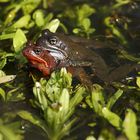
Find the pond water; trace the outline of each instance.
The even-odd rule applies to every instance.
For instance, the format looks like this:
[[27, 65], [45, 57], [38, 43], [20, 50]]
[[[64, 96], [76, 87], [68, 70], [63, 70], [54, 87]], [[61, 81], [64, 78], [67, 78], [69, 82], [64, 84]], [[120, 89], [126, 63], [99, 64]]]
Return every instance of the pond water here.
[[[0, 138], [8, 140], [40, 140], [44, 140], [48, 139], [52, 140], [67, 139], [90, 139], [90, 137], [98, 139], [103, 138], [103, 140], [112, 139], [132, 139], [126, 128], [130, 128], [135, 139], [139, 137], [140, 115], [140, 98], [139, 94], [140, 88], [139, 72], [140, 52], [140, 2], [135, 0], [133, 1], [94, 0], [96, 1], [86, 0], [74, 0], [70, 1], [66, 0], [62, 2], [58, 0], [53, 0], [47, 1], [43, 0], [29, 1], [14, 1], [0, 1], [0, 9], [1, 13], [0, 18], [0, 77], [3, 75], [16, 75], [15, 80], [0, 84]], [[83, 47], [89, 47], [94, 44], [88, 42], [95, 40], [98, 42], [99, 49], [95, 49], [98, 54], [109, 67], [110, 72], [120, 66], [127, 64], [137, 64], [137, 67], [128, 73], [130, 67], [125, 67], [111, 76], [112, 80], [115, 76], [121, 78], [106, 82], [101, 76], [105, 70], [102, 63], [98, 63], [100, 58], [96, 60], [96, 67], [99, 67], [98, 72], [100, 71], [99, 76], [93, 73], [93, 69], [85, 67], [86, 76], [92, 78], [92, 83], [95, 84], [92, 88], [76, 87], [80, 82], [76, 77], [71, 84], [72, 77], [63, 70], [60, 71], [61, 66], [52, 76], [44, 77], [41, 72], [36, 69], [41, 69], [39, 64], [36, 64], [36, 68], [29, 64], [21, 52], [26, 45], [28, 39], [35, 43], [42, 30], [47, 28], [51, 31], [62, 33], [64, 37], [66, 32], [77, 44]], [[133, 114], [134, 126], [137, 131], [133, 131], [131, 125], [126, 126], [125, 121], [128, 112]], [[74, 58], [76, 64], [78, 56], [74, 55], [71, 49], [70, 55]], [[86, 58], [87, 52], [84, 52], [83, 62], [87, 62]], [[46, 79], [38, 82], [41, 76]], [[103, 113], [107, 107], [107, 115]], [[99, 47], [103, 46], [109, 46], [102, 49]], [[137, 125], [135, 121], [135, 116], [137, 119]], [[16, 32], [20, 29], [19, 34]], [[111, 118], [115, 118], [116, 122]], [[69, 42], [73, 45], [75, 43]], [[67, 42], [68, 38], [65, 37]]]

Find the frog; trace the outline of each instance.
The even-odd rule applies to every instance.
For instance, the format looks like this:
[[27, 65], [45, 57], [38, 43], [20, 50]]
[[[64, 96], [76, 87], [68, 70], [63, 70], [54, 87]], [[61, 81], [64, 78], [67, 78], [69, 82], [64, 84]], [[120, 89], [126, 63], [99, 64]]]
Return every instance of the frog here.
[[[46, 29], [41, 32], [41, 34], [34, 43], [30, 41], [23, 50], [23, 54], [27, 59], [31, 65], [33, 67], [39, 70], [43, 73], [44, 76], [48, 76], [54, 71], [60, 69], [64, 67], [75, 77], [81, 81], [81, 83], [84, 83], [88, 85], [92, 84], [92, 80], [91, 79], [95, 77], [99, 79], [104, 82], [109, 82], [116, 81], [123, 78], [130, 72], [134, 69], [135, 65], [131, 64], [126, 64], [115, 67], [115, 68], [108, 65], [104, 58], [99, 53], [102, 48], [108, 48], [115, 52], [116, 52], [116, 49], [112, 49], [114, 47], [110, 46], [110, 47], [105, 43], [98, 41], [100, 40], [94, 39], [87, 39], [80, 37], [76, 37], [62, 33], [54, 33]], [[87, 74], [86, 69], [89, 67], [92, 72], [89, 74]]]

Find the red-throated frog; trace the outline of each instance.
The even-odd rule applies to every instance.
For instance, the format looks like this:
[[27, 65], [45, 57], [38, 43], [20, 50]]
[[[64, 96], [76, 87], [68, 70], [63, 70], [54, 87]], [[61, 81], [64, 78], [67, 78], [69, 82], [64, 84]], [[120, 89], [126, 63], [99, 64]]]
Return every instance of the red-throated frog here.
[[47, 30], [43, 30], [41, 36], [37, 39], [35, 43], [33, 43], [29, 42], [23, 51], [23, 55], [28, 59], [32, 66], [40, 70], [45, 76], [50, 75], [51, 72], [62, 67], [66, 67], [73, 75], [79, 77], [80, 80], [84, 83], [91, 83], [91, 76], [86, 74], [85, 70], [82, 68], [86, 68], [90, 67], [92, 70], [94, 75], [104, 82], [111, 82], [125, 77], [134, 67], [133, 65], [127, 64], [122, 65], [124, 66], [119, 66], [116, 68], [112, 68], [112, 69], [108, 66], [103, 58], [100, 54], [99, 51], [101, 50], [101, 46], [99, 46], [104, 44], [96, 40], [90, 40], [78, 37], [68, 36], [63, 34], [57, 33], [53, 33], [46, 29]]

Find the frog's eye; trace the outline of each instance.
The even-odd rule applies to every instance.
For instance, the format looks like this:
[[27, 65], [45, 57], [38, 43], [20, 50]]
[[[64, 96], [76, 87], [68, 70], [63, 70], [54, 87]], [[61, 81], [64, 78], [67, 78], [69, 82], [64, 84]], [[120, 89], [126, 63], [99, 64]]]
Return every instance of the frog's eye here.
[[56, 45], [57, 41], [57, 39], [55, 38], [51, 38], [49, 41], [50, 44], [52, 45]]
[[35, 54], [38, 55], [41, 53], [41, 49], [37, 48], [38, 49], [34, 49]]

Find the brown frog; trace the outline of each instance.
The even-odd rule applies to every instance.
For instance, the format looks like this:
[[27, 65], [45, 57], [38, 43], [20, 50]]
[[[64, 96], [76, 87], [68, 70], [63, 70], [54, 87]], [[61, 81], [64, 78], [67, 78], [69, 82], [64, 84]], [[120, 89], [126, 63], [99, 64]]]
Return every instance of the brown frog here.
[[[111, 46], [109, 47], [103, 43], [100, 42], [96, 40], [90, 40], [78, 37], [68, 36], [63, 34], [57, 33], [53, 33], [48, 30], [43, 30], [41, 36], [37, 39], [35, 43], [33, 43], [29, 42], [23, 51], [23, 55], [28, 59], [32, 66], [40, 70], [45, 76], [50, 75], [51, 72], [62, 67], [66, 67], [73, 75], [73, 76], [78, 77], [81, 82], [82, 80], [82, 83], [91, 84], [91, 78], [95, 76], [99, 78], [101, 80], [105, 82], [110, 82], [118, 80], [125, 77], [134, 67], [134, 65], [128, 64], [124, 64], [123, 66], [113, 67], [108, 66], [103, 58], [99, 53], [102, 48], [109, 48], [116, 52], [116, 50]], [[92, 76], [87, 74], [86, 73], [84, 69], [85, 68], [90, 68], [92, 71]]]

